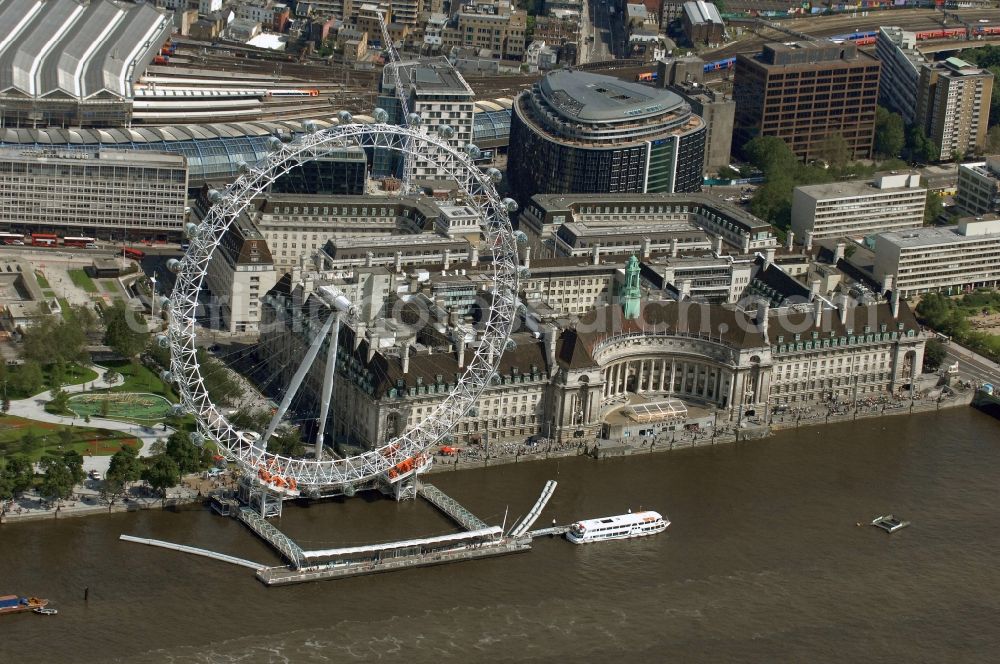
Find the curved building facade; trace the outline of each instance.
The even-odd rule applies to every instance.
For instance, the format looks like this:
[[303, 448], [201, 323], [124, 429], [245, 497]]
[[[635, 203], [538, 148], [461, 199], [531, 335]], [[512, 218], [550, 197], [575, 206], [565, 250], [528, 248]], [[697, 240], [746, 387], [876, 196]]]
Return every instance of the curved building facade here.
[[679, 96], [671, 92], [583, 71], [559, 70], [551, 73], [515, 99], [511, 121], [508, 178], [513, 191], [523, 203], [538, 193], [685, 192], [699, 191], [702, 180], [706, 125]]

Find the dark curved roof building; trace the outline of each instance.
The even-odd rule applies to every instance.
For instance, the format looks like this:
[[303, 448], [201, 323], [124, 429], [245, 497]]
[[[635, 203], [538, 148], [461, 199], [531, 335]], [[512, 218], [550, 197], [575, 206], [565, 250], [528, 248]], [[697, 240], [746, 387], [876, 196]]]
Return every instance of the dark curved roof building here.
[[512, 190], [523, 203], [537, 193], [681, 192], [700, 191], [702, 178], [706, 125], [679, 96], [669, 91], [582, 71], [558, 70], [550, 73], [515, 100], [511, 121], [508, 177]]

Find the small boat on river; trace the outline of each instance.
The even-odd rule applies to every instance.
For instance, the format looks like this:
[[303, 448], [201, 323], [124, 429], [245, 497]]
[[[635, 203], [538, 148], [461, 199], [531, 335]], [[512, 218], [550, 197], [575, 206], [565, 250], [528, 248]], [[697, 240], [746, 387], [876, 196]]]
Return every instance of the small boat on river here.
[[873, 520], [871, 525], [879, 528], [889, 533], [893, 533], [910, 525], [909, 521], [899, 519], [891, 514], [880, 516]]

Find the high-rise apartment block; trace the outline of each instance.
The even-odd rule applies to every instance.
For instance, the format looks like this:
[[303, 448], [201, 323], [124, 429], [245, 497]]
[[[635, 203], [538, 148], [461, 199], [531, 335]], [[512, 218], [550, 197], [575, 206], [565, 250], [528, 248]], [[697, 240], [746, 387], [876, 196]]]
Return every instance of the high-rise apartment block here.
[[928, 63], [921, 67], [917, 101], [917, 118], [922, 124], [928, 136], [940, 149], [939, 160], [960, 159], [966, 155], [980, 151], [985, 146], [994, 74], [957, 58], [951, 57], [940, 63]]
[[938, 159], [946, 160], [981, 151], [985, 145], [993, 83], [992, 73], [957, 58], [949, 58], [940, 62], [928, 61], [916, 48], [916, 35], [896, 27], [882, 27], [876, 42], [876, 52], [883, 65], [879, 95], [880, 103], [900, 115], [906, 123], [922, 128], [928, 137], [939, 149]]
[[757, 56], [737, 56], [733, 94], [736, 104], [734, 147], [739, 152], [753, 139], [759, 136], [774, 136], [783, 139], [798, 157], [807, 161], [823, 157], [825, 142], [838, 135], [846, 141], [851, 159], [870, 158], [878, 97], [880, 62], [849, 43], [839, 44], [824, 40], [766, 44]]

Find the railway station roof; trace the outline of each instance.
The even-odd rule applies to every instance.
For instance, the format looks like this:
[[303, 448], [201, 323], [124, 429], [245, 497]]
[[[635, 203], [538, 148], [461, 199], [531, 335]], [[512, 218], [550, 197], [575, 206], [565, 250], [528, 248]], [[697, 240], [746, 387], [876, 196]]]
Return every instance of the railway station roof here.
[[131, 96], [133, 82], [143, 72], [171, 31], [171, 22], [165, 14], [148, 4], [130, 5], [103, 0], [82, 4], [73, 0], [39, 2], [35, 0], [6, 0], [0, 4], [0, 94], [13, 93], [35, 98], [88, 99], [101, 96], [124, 98]]

